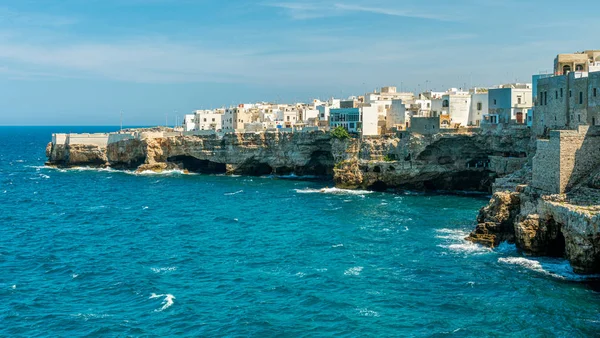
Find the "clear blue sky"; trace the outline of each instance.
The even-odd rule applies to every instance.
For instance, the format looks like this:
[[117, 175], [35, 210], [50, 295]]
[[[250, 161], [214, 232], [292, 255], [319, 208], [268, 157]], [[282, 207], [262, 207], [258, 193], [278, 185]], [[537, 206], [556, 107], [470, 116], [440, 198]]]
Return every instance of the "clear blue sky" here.
[[532, 74], [551, 70], [554, 57], [557, 53], [599, 48], [600, 1], [579, 1], [572, 4], [554, 0], [458, 0], [454, 1], [380, 0], [261, 1], [234, 0], [0, 0], [0, 125], [118, 125], [120, 109], [124, 111], [126, 125], [164, 124], [165, 113], [182, 115], [193, 110], [254, 101], [293, 101], [363, 94], [380, 86], [395, 85], [406, 90], [424, 90], [426, 85], [439, 90], [467, 85], [485, 86], [517, 80], [529, 82]]

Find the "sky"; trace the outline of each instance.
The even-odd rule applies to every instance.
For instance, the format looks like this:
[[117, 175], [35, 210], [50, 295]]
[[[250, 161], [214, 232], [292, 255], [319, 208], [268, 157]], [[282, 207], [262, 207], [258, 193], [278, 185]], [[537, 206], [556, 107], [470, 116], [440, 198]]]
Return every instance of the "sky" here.
[[489, 86], [509, 82], [530, 82], [533, 74], [552, 71], [555, 54], [600, 48], [599, 1], [580, 1], [574, 6], [555, 0], [384, 0], [271, 0], [0, 0], [0, 125], [118, 125], [122, 111], [124, 125], [155, 125], [174, 124], [176, 118], [197, 109], [208, 109], [248, 102], [296, 102], [364, 94], [382, 86], [395, 86], [404, 91], [442, 90], [453, 87]]

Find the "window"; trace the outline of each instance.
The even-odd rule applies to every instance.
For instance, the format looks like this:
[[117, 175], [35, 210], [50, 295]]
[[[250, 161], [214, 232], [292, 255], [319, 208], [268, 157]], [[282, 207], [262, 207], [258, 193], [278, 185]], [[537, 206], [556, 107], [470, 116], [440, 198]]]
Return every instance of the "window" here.
[[581, 116], [582, 115], [578, 114], [578, 122], [581, 122]]
[[572, 97], [572, 92], [573, 91], [569, 90], [569, 97]]
[[593, 88], [593, 96], [596, 97], [597, 95], [597, 88]]
[[205, 118], [204, 117], [203, 122], [207, 122], [207, 119]]
[[555, 91], [555, 99], [558, 99], [558, 91]]
[[483, 103], [479, 102], [477, 104], [477, 110], [480, 111], [482, 110], [482, 104]]
[[494, 106], [495, 105], [497, 104], [497, 100], [495, 98], [493, 101]]
[[523, 98], [519, 97], [516, 99], [518, 100], [518, 104], [522, 104], [522, 99]]
[[443, 100], [442, 106], [445, 107], [449, 107], [449, 101], [447, 100]]
[[562, 99], [563, 95], [563, 88], [560, 88], [560, 96]]
[[580, 92], [579, 95], [579, 104], [583, 104], [583, 92]]
[[215, 118], [212, 118], [212, 122], [215, 122]]

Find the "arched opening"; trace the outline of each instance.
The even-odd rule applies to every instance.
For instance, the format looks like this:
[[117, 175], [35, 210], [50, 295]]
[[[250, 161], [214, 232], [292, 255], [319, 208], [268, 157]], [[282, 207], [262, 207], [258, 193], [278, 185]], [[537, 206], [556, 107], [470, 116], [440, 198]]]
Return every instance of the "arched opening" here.
[[570, 65], [564, 65], [563, 68], [563, 75], [568, 73], [572, 70], [571, 69]]
[[167, 158], [167, 162], [174, 163], [178, 165], [181, 168], [192, 172], [208, 174], [219, 174], [226, 173], [226, 164], [208, 161], [209, 160], [201, 160], [191, 156], [183, 155], [175, 156]]
[[580, 64], [578, 64], [577, 66], [576, 64], [576, 69], [574, 70], [579, 71], [584, 71], [584, 66]]
[[385, 192], [388, 188], [387, 184], [381, 181], [377, 181], [367, 188], [370, 190], [380, 192]]
[[449, 102], [446, 98], [446, 100], [443, 100], [442, 105], [444, 107], [449, 107]]

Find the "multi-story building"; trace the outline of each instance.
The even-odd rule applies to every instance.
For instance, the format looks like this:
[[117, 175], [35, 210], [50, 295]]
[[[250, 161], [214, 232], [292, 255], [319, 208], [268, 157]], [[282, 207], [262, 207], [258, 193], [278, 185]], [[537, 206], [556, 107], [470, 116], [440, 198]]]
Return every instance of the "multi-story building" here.
[[533, 125], [535, 132], [539, 135], [543, 134], [552, 129], [575, 129], [580, 125], [600, 125], [600, 71], [593, 72], [573, 71], [565, 75], [559, 75], [538, 80], [537, 89], [537, 99], [536, 106], [533, 116]]
[[222, 123], [224, 110], [196, 110], [194, 113], [194, 122], [195, 126], [194, 130], [213, 130], [218, 131], [222, 130]]
[[195, 129], [195, 115], [193, 114], [186, 114], [184, 117], [183, 124], [182, 126], [184, 131], [194, 131]]
[[357, 133], [364, 136], [378, 135], [378, 114], [375, 107], [364, 106], [359, 108], [346, 108], [330, 109], [330, 116], [329, 125], [332, 129], [340, 126], [352, 133]]
[[488, 90], [488, 114], [484, 115], [485, 123], [496, 124], [500, 123], [505, 124], [515, 123], [522, 124], [526, 122], [527, 111], [533, 106], [532, 97], [532, 85], [528, 83], [524, 84], [520, 83], [514, 83], [502, 85]]
[[554, 75], [566, 75], [570, 72], [574, 71], [579, 72], [593, 72], [600, 71], [600, 50], [587, 50], [587, 51], [569, 54], [558, 54], [554, 61]]

